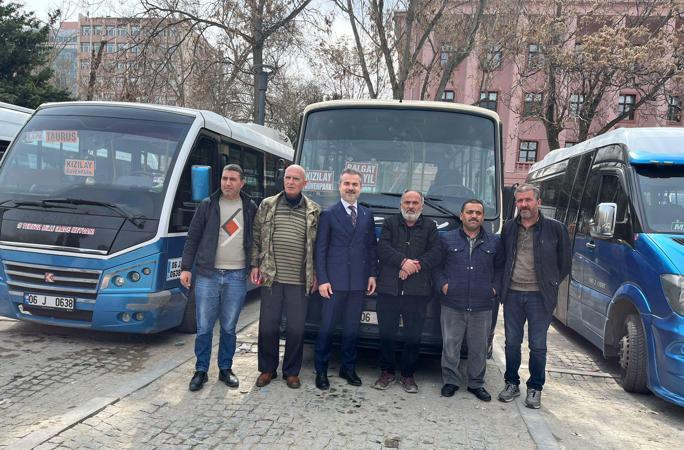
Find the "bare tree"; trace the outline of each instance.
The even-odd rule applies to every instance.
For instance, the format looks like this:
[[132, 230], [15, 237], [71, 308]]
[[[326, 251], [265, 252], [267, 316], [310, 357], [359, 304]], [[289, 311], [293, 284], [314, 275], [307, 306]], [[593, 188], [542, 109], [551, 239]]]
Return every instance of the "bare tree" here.
[[[635, 2], [636, 6], [617, 14], [604, 2], [580, 3], [569, 0], [556, 0], [552, 3], [525, 10], [524, 14], [527, 24], [518, 36], [516, 54], [528, 57], [517, 59], [519, 79], [513, 90], [540, 96], [539, 108], [518, 110], [521, 114], [542, 120], [551, 150], [560, 147], [560, 133], [569, 129], [576, 133], [576, 141], [582, 141], [593, 135], [604, 133], [639, 109], [648, 110], [649, 106], [663, 101], [668, 83], [683, 73], [684, 65], [676, 29], [674, 25], [678, 12], [677, 1], [650, 0]], [[606, 103], [626, 89], [637, 93], [638, 100], [614, 114]], [[507, 106], [515, 111], [519, 107], [511, 95]], [[533, 89], [543, 80], [544, 91], [537, 94]], [[527, 46], [533, 46], [537, 53], [533, 55]]]
[[[433, 74], [433, 69], [440, 68], [440, 77], [437, 95], [440, 96], [454, 69], [472, 50], [487, 0], [454, 2], [446, 0], [400, 0], [387, 4], [382, 0], [335, 0], [336, 6], [347, 15], [351, 26], [362, 74], [371, 97], [378, 97], [378, 88], [371, 76], [368, 60], [377, 55], [383, 61], [393, 98], [402, 100], [409, 78], [422, 75], [424, 87]], [[433, 35], [437, 35], [443, 49], [449, 55], [444, 67], [437, 66], [435, 59], [426, 65], [422, 62], [421, 55], [425, 45], [436, 46]], [[467, 30], [462, 40], [458, 37], [462, 29]]]
[[[141, 0], [146, 15], [159, 18], [164, 23], [177, 24], [182, 23], [189, 29], [216, 32], [221, 33], [226, 40], [239, 42], [241, 47], [249, 52], [251, 61], [239, 55], [233, 62], [240, 73], [249, 72], [253, 82], [252, 115], [256, 118], [256, 103], [257, 93], [256, 76], [263, 66], [267, 64], [266, 53], [270, 46], [288, 45], [298, 38], [298, 23], [295, 19], [299, 17], [312, 0], [294, 0], [290, 1], [278, 0], [217, 0], [201, 3], [190, 0]], [[250, 61], [252, 66], [246, 66]]]

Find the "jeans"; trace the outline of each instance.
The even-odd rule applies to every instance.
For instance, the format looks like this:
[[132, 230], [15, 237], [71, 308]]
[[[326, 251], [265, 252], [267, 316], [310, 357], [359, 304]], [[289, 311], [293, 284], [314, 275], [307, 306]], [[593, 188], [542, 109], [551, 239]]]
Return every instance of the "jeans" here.
[[349, 373], [354, 372], [357, 355], [356, 347], [364, 299], [364, 291], [337, 291], [328, 299], [320, 299], [323, 303], [321, 311], [321, 323], [315, 346], [315, 368], [317, 373], [327, 373], [332, 344], [332, 337], [339, 319], [341, 315], [343, 319], [342, 346], [341, 351], [342, 361], [340, 370]]
[[396, 344], [400, 321], [400, 315], [403, 323], [402, 331], [403, 343], [400, 364], [401, 376], [406, 377], [413, 377], [415, 372], [419, 353], [422, 331], [426, 314], [426, 306], [432, 297], [426, 296], [395, 296], [380, 294], [376, 304], [378, 322], [380, 337], [380, 369], [394, 374], [396, 362]]
[[228, 270], [216, 269], [210, 278], [196, 274], [195, 291], [197, 333], [195, 341], [196, 371], [208, 371], [212, 348], [213, 329], [218, 317], [221, 326], [218, 357], [218, 365], [220, 369], [231, 369], [236, 345], [236, 326], [246, 295], [246, 283], [247, 269]]
[[539, 291], [525, 292], [509, 290], [504, 307], [505, 344], [506, 370], [504, 376], [506, 382], [519, 386], [520, 378], [518, 373], [521, 362], [521, 346], [523, 338], [525, 321], [528, 321], [529, 363], [530, 377], [527, 382], [527, 388], [542, 390], [545, 380], [545, 372], [547, 348], [547, 332], [552, 319], [552, 312], [547, 310], [542, 296]]
[[[473, 389], [483, 387], [485, 382], [486, 360], [488, 338], [491, 327], [491, 320], [492, 314], [491, 310], [477, 311], [471, 311], [459, 310], [442, 305], [441, 310], [440, 320], [443, 343], [441, 362], [443, 383], [459, 386], [465, 385]], [[464, 338], [467, 339], [468, 347], [467, 370], [467, 379], [465, 383], [461, 378], [459, 368], [461, 360], [461, 348]]]

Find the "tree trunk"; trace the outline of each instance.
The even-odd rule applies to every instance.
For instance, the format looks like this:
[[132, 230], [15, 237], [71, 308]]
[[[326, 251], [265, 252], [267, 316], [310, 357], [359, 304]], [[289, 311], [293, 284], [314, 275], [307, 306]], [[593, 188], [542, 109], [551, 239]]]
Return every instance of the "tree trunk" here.
[[106, 44], [106, 40], [101, 40], [100, 45], [96, 55], [94, 47], [91, 50], [91, 63], [88, 86], [86, 98], [87, 101], [92, 101], [94, 96], [94, 92], [97, 76], [97, 71], [99, 67], [101, 62], [104, 49]]

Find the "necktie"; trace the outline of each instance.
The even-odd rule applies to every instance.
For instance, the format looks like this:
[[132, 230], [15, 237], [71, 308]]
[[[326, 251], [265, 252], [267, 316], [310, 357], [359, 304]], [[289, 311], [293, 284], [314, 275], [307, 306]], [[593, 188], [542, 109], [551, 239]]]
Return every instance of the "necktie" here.
[[352, 224], [355, 228], [356, 225], [357, 219], [357, 214], [355, 206], [351, 205], [349, 207], [351, 218]]

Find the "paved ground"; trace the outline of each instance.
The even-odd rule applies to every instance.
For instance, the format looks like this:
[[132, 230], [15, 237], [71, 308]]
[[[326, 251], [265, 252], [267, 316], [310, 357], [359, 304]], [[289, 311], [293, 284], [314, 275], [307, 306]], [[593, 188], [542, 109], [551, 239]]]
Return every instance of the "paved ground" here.
[[[417, 377], [421, 393], [413, 395], [403, 392], [397, 384], [385, 393], [369, 388], [377, 374], [376, 352], [362, 350], [359, 371], [365, 385], [355, 389], [332, 375], [330, 392], [319, 392], [313, 385], [311, 347], [307, 347], [300, 391], [288, 389], [280, 378], [262, 390], [252, 387], [256, 376], [256, 339], [258, 302], [252, 302], [243, 313], [234, 368], [242, 383], [239, 389], [230, 389], [218, 381], [215, 366], [210, 373], [210, 382], [198, 393], [187, 392], [187, 383], [193, 372], [192, 337], [169, 332], [155, 337], [131, 338], [119, 335], [79, 332], [0, 320], [0, 448], [202, 448], [221, 447], [252, 448], [494, 448], [680, 448], [684, 439], [684, 409], [670, 405], [652, 396], [626, 394], [615, 381], [614, 367], [604, 362], [598, 352], [564, 327], [555, 325], [550, 332], [548, 378], [541, 411], [526, 410], [521, 404], [483, 403], [461, 390], [452, 398], [440, 398], [439, 359], [424, 357]], [[487, 384], [493, 395], [502, 387], [503, 337], [499, 334], [494, 358], [488, 367]], [[337, 372], [333, 363], [329, 374]]]

